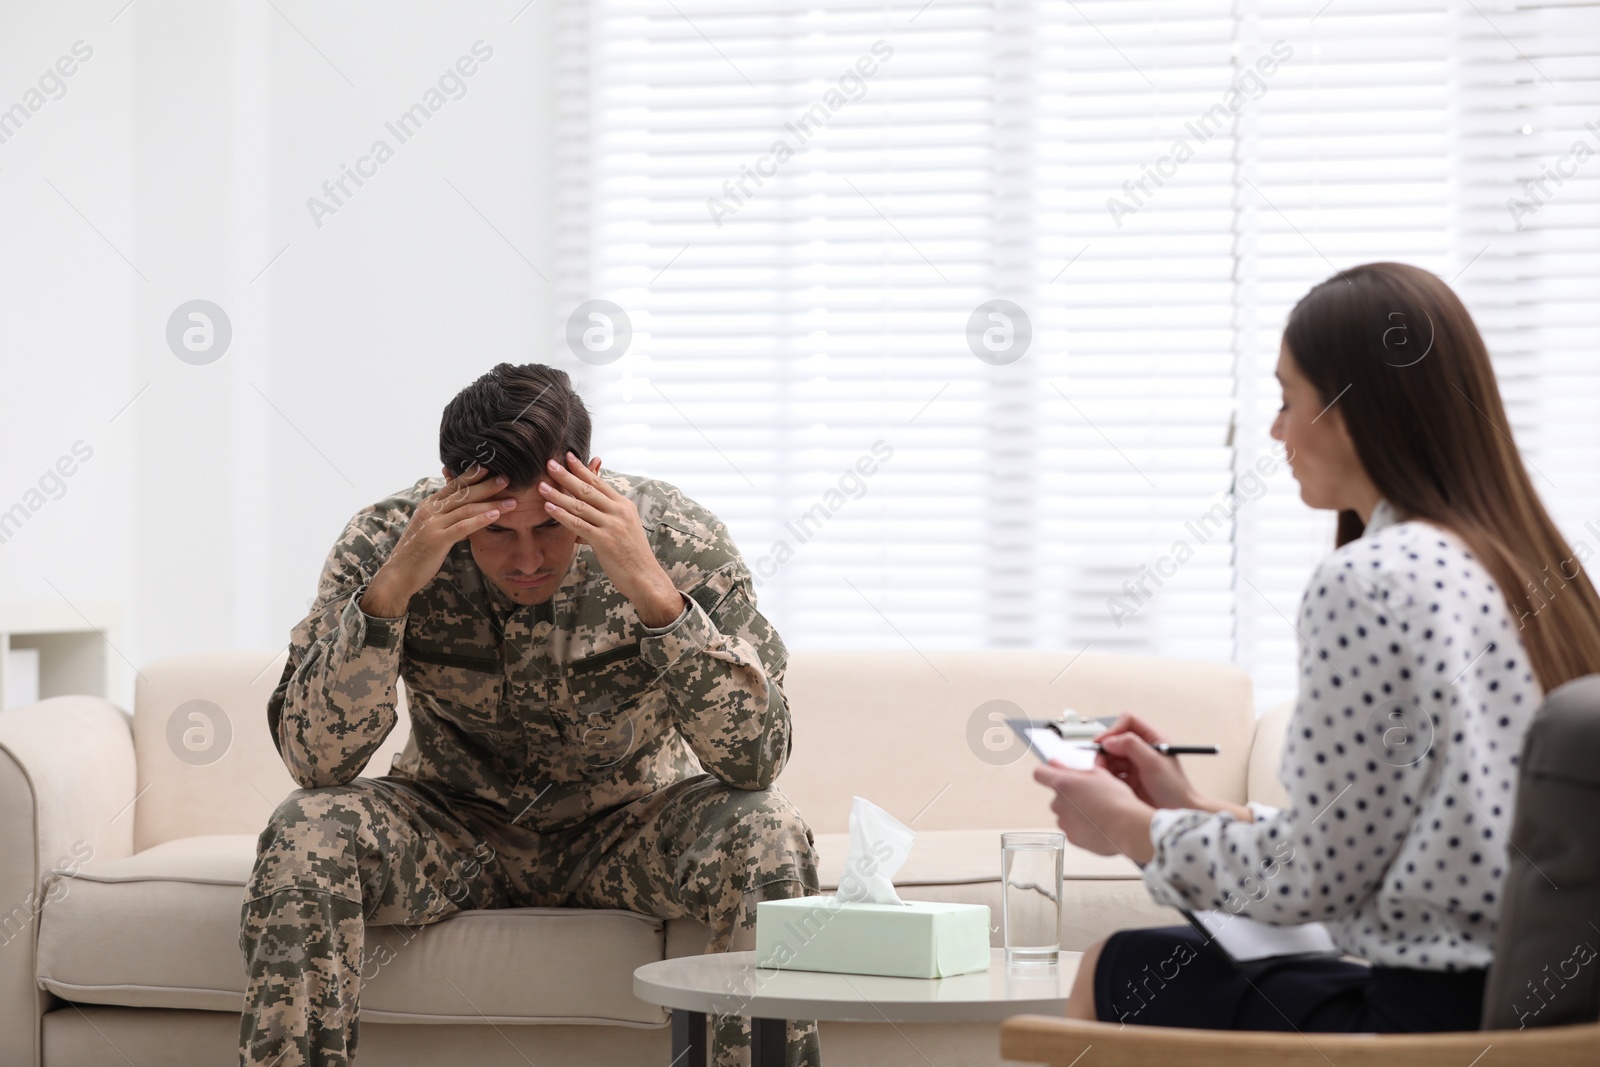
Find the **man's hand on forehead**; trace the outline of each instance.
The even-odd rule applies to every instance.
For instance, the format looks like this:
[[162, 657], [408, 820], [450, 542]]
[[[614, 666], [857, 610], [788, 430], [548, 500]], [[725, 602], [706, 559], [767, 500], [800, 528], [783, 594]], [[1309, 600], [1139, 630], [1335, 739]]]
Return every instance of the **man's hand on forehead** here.
[[634, 503], [599, 477], [597, 458], [587, 465], [567, 451], [564, 464], [553, 459], [547, 465], [547, 480], [538, 484], [546, 512], [593, 549], [595, 557], [611, 582], [634, 604], [645, 626], [664, 626], [682, 614], [683, 599], [654, 555]]
[[[498, 479], [503, 486], [503, 478], [477, 462], [472, 462], [459, 474], [453, 474], [447, 466], [441, 467], [446, 483], [441, 492], [453, 497], [457, 493], [470, 494], [475, 486], [479, 491], [491, 493], [497, 490], [496, 485]], [[462, 500], [471, 499], [469, 495], [463, 495]]]
[[476, 464], [469, 470], [455, 477], [444, 467], [445, 485], [422, 501], [400, 535], [395, 547], [372, 580], [362, 601], [362, 609], [373, 616], [392, 618], [405, 614], [411, 597], [435, 577], [453, 545], [495, 521], [502, 512], [516, 507], [514, 497], [497, 498], [505, 491], [506, 479]]

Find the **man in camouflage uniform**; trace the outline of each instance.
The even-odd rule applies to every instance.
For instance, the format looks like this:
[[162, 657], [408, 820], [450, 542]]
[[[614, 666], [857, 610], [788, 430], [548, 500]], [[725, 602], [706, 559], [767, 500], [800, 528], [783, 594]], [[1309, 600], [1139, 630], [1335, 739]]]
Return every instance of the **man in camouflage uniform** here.
[[[790, 719], [782, 687], [786, 647], [755, 606], [749, 571], [719, 519], [664, 482], [611, 472], [588, 458], [589, 418], [563, 371], [502, 363], [451, 401], [440, 426], [445, 478], [427, 478], [357, 513], [330, 552], [311, 613], [294, 628], [286, 668], [268, 704], [269, 728], [298, 789], [278, 807], [261, 837], [242, 912], [241, 942], [248, 973], [240, 1052], [243, 1067], [349, 1065], [356, 1054], [365, 924], [430, 924], [464, 909], [546, 906], [625, 909], [662, 918], [693, 917], [712, 928], [710, 951], [752, 947], [756, 901], [817, 892], [812, 835], [788, 800], [771, 787], [790, 750]], [[412, 738], [385, 778], [356, 777], [396, 723], [396, 682], [406, 683]], [[746, 1061], [749, 1023], [718, 1018], [712, 1040], [719, 1066]], [[789, 1064], [819, 1064], [816, 1027], [802, 1022], [789, 1031]]]

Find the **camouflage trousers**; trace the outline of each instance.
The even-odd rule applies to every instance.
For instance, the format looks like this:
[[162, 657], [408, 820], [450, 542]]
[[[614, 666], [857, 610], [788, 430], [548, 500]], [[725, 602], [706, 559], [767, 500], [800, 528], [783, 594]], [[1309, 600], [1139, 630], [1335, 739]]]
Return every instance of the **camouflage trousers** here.
[[[712, 928], [709, 952], [753, 948], [757, 901], [817, 893], [818, 880], [811, 833], [786, 797], [778, 791], [742, 791], [700, 774], [569, 829], [544, 834], [518, 825], [502, 808], [439, 793], [419, 783], [396, 777], [362, 778], [344, 786], [295, 791], [279, 806], [259, 839], [256, 864], [245, 894], [240, 941], [248, 979], [240, 1039], [242, 1067], [344, 1067], [356, 1061], [366, 925], [418, 925], [436, 922], [462, 910], [504, 907], [620, 908], [656, 917], [697, 919]], [[730, 1015], [713, 1019], [712, 1045], [718, 1067], [748, 1063], [749, 1022]], [[815, 1023], [790, 1024], [787, 1061], [790, 1067], [820, 1067], [819, 1041]]]

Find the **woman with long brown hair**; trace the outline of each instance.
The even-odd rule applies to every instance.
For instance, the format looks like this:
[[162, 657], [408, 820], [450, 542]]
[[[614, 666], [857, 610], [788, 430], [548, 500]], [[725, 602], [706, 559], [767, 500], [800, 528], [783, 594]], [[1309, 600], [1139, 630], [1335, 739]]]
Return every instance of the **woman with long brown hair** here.
[[1340, 272], [1307, 292], [1288, 317], [1277, 370], [1285, 401], [1271, 433], [1285, 443], [1305, 503], [1339, 513], [1337, 548], [1312, 574], [1298, 614], [1300, 681], [1279, 773], [1290, 803], [1281, 809], [1230, 804], [1197, 794], [1177, 761], [1149, 747], [1163, 739], [1145, 723], [1126, 716], [1104, 734], [1095, 770], [1040, 767], [1035, 776], [1056, 791], [1052, 810], [1074, 844], [1139, 862], [1153, 898], [1182, 908], [1222, 910], [1280, 926], [1323, 921], [1340, 951], [1369, 962], [1304, 958], [1245, 973], [1187, 926], [1118, 932], [1085, 952], [1067, 1014], [1084, 1019], [1205, 1028], [1380, 1032], [1476, 1029], [1497, 921], [1522, 737], [1546, 691], [1600, 669], [1600, 596], [1541, 503], [1511, 434], [1485, 345], [1464, 305], [1443, 281], [1403, 263], [1374, 263]]

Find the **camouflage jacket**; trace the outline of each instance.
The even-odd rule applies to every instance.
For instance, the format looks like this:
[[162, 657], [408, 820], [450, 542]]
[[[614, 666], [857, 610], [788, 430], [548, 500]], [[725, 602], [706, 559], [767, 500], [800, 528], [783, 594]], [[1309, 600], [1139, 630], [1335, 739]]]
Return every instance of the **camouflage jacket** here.
[[685, 612], [667, 627], [647, 628], [601, 569], [590, 547], [580, 545], [555, 595], [542, 605], [517, 605], [480, 573], [465, 539], [454, 546], [437, 576], [410, 600], [407, 613], [395, 620], [366, 615], [359, 606], [369, 582], [392, 550], [419, 502], [443, 484], [429, 477], [355, 514], [327, 557], [313, 609], [293, 630], [285, 671], [268, 702], [268, 722], [279, 752], [294, 778], [306, 789], [346, 783], [358, 774], [397, 722], [397, 680], [404, 679], [412, 735], [389, 772], [503, 807], [521, 824], [544, 831], [568, 827], [704, 769], [737, 789], [764, 789], [776, 778], [790, 751], [790, 718], [781, 683], [787, 652], [776, 631], [756, 609], [749, 571], [720, 520], [667, 483], [601, 470], [601, 476], [635, 503], [656, 557], [685, 598]]

